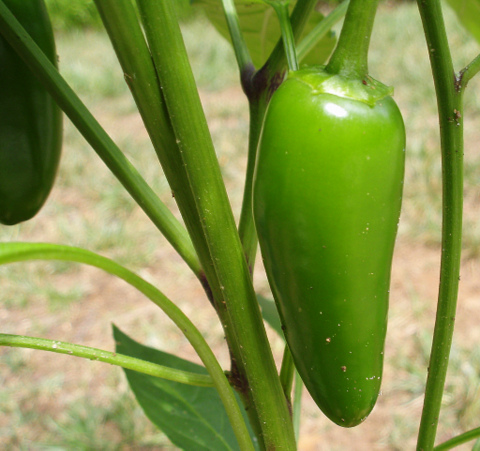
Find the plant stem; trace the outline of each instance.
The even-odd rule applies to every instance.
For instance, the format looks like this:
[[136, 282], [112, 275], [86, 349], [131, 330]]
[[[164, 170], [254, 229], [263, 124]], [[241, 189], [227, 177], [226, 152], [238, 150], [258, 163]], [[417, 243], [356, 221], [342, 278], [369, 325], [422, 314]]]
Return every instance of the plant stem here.
[[[171, 160], [179, 163], [173, 171], [180, 182], [178, 193], [175, 197], [181, 213], [199, 256], [204, 263], [203, 284], [209, 298], [216, 310], [222, 323], [232, 359], [231, 381], [234, 386], [241, 387], [240, 391], [253, 428], [256, 434], [260, 438], [259, 443], [263, 445], [261, 438], [261, 428], [254, 405], [251, 392], [246, 388], [245, 375], [242, 360], [235, 356], [240, 356], [240, 347], [234, 335], [234, 330], [231, 326], [226, 307], [222, 285], [218, 281], [215, 269], [212, 264], [209, 246], [203, 230], [203, 216], [202, 207], [197, 206], [200, 202], [197, 198], [190, 177], [187, 173], [182, 152], [178, 145], [182, 141], [175, 138], [177, 144], [167, 153]], [[197, 117], [202, 120], [202, 110]], [[197, 144], [195, 139], [192, 134], [192, 143]], [[192, 83], [191, 89], [195, 89], [196, 85]], [[201, 169], [203, 161], [197, 165]], [[213, 168], [218, 165], [215, 160]], [[175, 53], [173, 65], [175, 66]]]
[[201, 273], [201, 269], [197, 256], [190, 239], [185, 229], [158, 197], [111, 139], [47, 58], [6, 7], [0, 0], [0, 30], [9, 43], [19, 54], [77, 128], [120, 182], [189, 266], [197, 275]]
[[295, 370], [295, 367], [291, 353], [287, 344], [285, 344], [284, 352], [282, 362], [280, 373], [280, 378], [281, 382], [285, 395], [287, 399], [291, 399], [291, 393], [292, 389]]
[[253, 450], [251, 440], [232, 388], [217, 360], [201, 333], [184, 313], [157, 288], [126, 268], [107, 258], [81, 248], [43, 243], [10, 243], [0, 243], [0, 264], [41, 259], [46, 260], [61, 260], [82, 263], [96, 267], [120, 278], [137, 289], [164, 311], [169, 318], [176, 324], [196, 351], [210, 375], [226, 409], [228, 416], [240, 445], [244, 450]]
[[306, 35], [297, 46], [297, 52], [298, 60], [301, 61], [330, 30], [333, 26], [345, 16], [349, 4], [349, 0], [344, 0], [333, 10]]
[[186, 52], [180, 30], [173, 11], [172, 1], [139, 0], [138, 4], [155, 65], [159, 76], [164, 96], [191, 187], [195, 195], [197, 213], [202, 221], [198, 225], [208, 245], [208, 255], [198, 253], [204, 267], [209, 266], [214, 272], [209, 279], [229, 342], [234, 361], [247, 384], [240, 393], [245, 397], [246, 392], [250, 392], [262, 431], [262, 439], [267, 449], [295, 449], [295, 439], [289, 413], [266, 334], [263, 322], [227, 195]]
[[[253, 180], [257, 149], [259, 139], [266, 109], [271, 96], [283, 79], [283, 75], [285, 70], [286, 58], [282, 39], [277, 44], [264, 67], [253, 75], [246, 85], [245, 91], [248, 97], [250, 113], [250, 123], [247, 168], [245, 180], [244, 192], [239, 224], [239, 233], [250, 270], [253, 271], [258, 244], [253, 218], [252, 195]], [[308, 19], [318, 0], [298, 0], [291, 16], [291, 24], [294, 37], [298, 38], [302, 32]]]
[[131, 91], [137, 106], [161, 161], [165, 161], [163, 154], [170, 154], [169, 150], [176, 147], [176, 140], [160, 90], [157, 77], [148, 47], [135, 10], [131, 0], [94, 0], [97, 8], [123, 70], [125, 79]]
[[[198, 226], [202, 220], [196, 208], [195, 192], [193, 193], [165, 103], [155, 67], [135, 10], [131, 0], [95, 0], [105, 26], [112, 42], [128, 83], [143, 119], [183, 219], [199, 254], [205, 255], [209, 253], [207, 244]], [[206, 266], [196, 274], [203, 286], [210, 301], [213, 302], [211, 288], [206, 281], [213, 272], [210, 266]]]
[[449, 450], [462, 444], [466, 443], [479, 437], [480, 437], [480, 427], [476, 428], [461, 434], [447, 441], [435, 446], [434, 451], [444, 451]]
[[457, 89], [461, 89], [465, 90], [468, 83], [474, 76], [480, 72], [480, 53], [476, 58], [461, 71], [458, 78]]
[[238, 231], [245, 253], [250, 270], [253, 273], [258, 242], [253, 217], [253, 178], [255, 166], [256, 154], [266, 108], [266, 103], [261, 101], [249, 101], [250, 121], [248, 152], [247, 167], [243, 197], [242, 208], [240, 218]]
[[360, 79], [368, 74], [368, 50], [376, 12], [379, 0], [351, 0], [347, 11], [342, 29], [337, 46], [326, 68], [328, 72], [342, 75], [348, 77]]
[[[283, 79], [283, 74], [285, 70], [287, 61], [282, 40], [280, 39], [272, 52], [263, 68], [258, 71], [256, 78], [265, 79], [264, 83], [268, 89], [273, 88], [270, 94], [270, 96]], [[317, 0], [297, 0], [297, 1], [290, 17], [291, 25], [295, 40], [298, 40], [301, 35], [310, 16], [314, 10], [318, 2]], [[271, 80], [277, 80], [273, 87], [271, 85]], [[257, 82], [261, 88], [263, 84]]]
[[298, 71], [298, 63], [295, 46], [295, 41], [290, 21], [289, 13], [288, 2], [281, 2], [274, 0], [263, 0], [273, 7], [277, 15], [279, 22], [285, 54], [286, 55], [288, 67], [290, 71]]
[[236, 58], [241, 75], [248, 68], [253, 66], [252, 60], [247, 46], [240, 28], [238, 16], [235, 5], [234, 0], [222, 0], [222, 3], [233, 46]]
[[293, 400], [293, 414], [292, 414], [295, 433], [298, 443], [299, 437], [301, 414], [302, 395], [303, 389], [303, 382], [300, 376], [296, 370], [295, 372], [295, 380]]
[[460, 273], [463, 204], [463, 116], [462, 93], [456, 90], [456, 81], [441, 8], [440, 0], [417, 0], [424, 28], [436, 90], [440, 127], [442, 158], [443, 213], [442, 224], [442, 251], [437, 311], [427, 379], [424, 404], [417, 445], [417, 449], [425, 451], [433, 449], [441, 406], [453, 334]]
[[207, 387], [211, 387], [214, 385], [211, 376], [189, 372], [168, 367], [118, 353], [66, 342], [41, 338], [7, 334], [0, 333], [0, 346], [27, 348], [48, 351], [63, 354], [70, 355], [103, 362], [118, 366], [152, 376], [189, 385]]
[[[131, 91], [149, 135], [173, 194], [178, 204], [185, 205], [194, 205], [193, 195], [190, 191], [184, 166], [179, 154], [175, 136], [161, 91], [156, 72], [145, 38], [138, 19], [138, 15], [131, 0], [95, 0], [96, 5], [114, 48], [125, 75], [125, 79]], [[203, 271], [195, 272], [202, 282]]]

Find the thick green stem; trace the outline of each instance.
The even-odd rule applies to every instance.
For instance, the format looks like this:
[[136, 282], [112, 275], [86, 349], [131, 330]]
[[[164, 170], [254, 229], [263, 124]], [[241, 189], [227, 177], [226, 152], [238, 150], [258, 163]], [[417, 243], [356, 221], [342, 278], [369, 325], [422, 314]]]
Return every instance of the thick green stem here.
[[33, 72], [108, 167], [138, 204], [197, 275], [201, 273], [201, 268], [191, 241], [184, 228], [157, 196], [100, 125], [47, 58], [21, 26], [1, 0], [0, 3], [0, 31]]
[[249, 391], [262, 429], [262, 439], [267, 449], [295, 449], [295, 439], [287, 405], [282, 390], [245, 259], [211, 139], [181, 35], [171, 1], [138, 0], [147, 37], [163, 91], [164, 96], [192, 191], [195, 195], [196, 209], [201, 221], [198, 225], [208, 245], [208, 254], [198, 253], [204, 267], [209, 266], [215, 273], [207, 275], [219, 309], [222, 313], [222, 321], [231, 347], [232, 357], [247, 385], [243, 389], [243, 396]]
[[348, 9], [337, 46], [326, 68], [328, 72], [342, 75], [346, 77], [361, 79], [368, 74], [368, 50], [376, 12], [379, 0], [351, 0]]
[[[127, 81], [151, 139], [171, 189], [190, 235], [195, 243], [195, 247], [200, 254], [208, 254], [208, 246], [198, 226], [201, 221], [196, 208], [195, 194], [193, 193], [166, 107], [155, 67], [135, 10], [130, 0], [95, 0], [103, 21], [114, 47]], [[213, 301], [211, 290], [207, 281], [209, 275], [213, 274], [212, 268], [208, 266], [195, 273], [203, 285], [210, 300]]]
[[131, 0], [94, 0], [124, 73], [125, 80], [131, 91], [161, 162], [168, 162], [168, 155], [174, 153], [170, 150], [176, 147], [176, 140], [161, 93], [157, 77], [148, 47], [135, 10]]
[[457, 80], [455, 76], [442, 13], [440, 0], [417, 0], [426, 36], [436, 91], [440, 125], [442, 156], [443, 215], [442, 236], [442, 251], [440, 275], [440, 283], [437, 310], [426, 388], [424, 404], [417, 446], [418, 451], [425, 451], [433, 449], [441, 406], [454, 328], [460, 271], [463, 203], [463, 112], [461, 91], [457, 91]]
[[211, 376], [193, 373], [168, 367], [118, 353], [66, 342], [42, 338], [17, 335], [5, 334], [0, 333], [0, 346], [27, 348], [41, 350], [80, 357], [91, 360], [99, 361], [118, 366], [152, 376], [189, 385], [207, 387], [211, 387], [214, 385]]
[[176, 139], [163, 98], [155, 69], [137, 14], [131, 0], [95, 0], [95, 2], [125, 75], [125, 79], [131, 91], [173, 193], [177, 202], [192, 198], [192, 194], [187, 190], [186, 175], [181, 159], [177, 158], [178, 153]]

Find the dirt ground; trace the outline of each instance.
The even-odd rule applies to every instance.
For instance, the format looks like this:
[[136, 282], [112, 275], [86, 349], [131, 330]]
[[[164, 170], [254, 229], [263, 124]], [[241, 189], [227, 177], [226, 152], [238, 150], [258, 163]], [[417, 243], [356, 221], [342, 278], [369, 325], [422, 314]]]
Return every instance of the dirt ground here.
[[[386, 348], [386, 363], [381, 396], [372, 414], [361, 426], [347, 430], [336, 426], [323, 417], [309, 396], [305, 392], [299, 449], [305, 451], [366, 450], [406, 450], [415, 448], [415, 434], [421, 412], [423, 396], [420, 389], [412, 389], [411, 374], [395, 360], [406, 357], [419, 360], [420, 371], [416, 376], [421, 389], [426, 373], [422, 358], [416, 354], [416, 341], [421, 333], [430, 338], [433, 325], [439, 267], [439, 250], [400, 240], [397, 246], [392, 277], [390, 320]], [[125, 284], [94, 269], [81, 267], [72, 275], [87, 289], [80, 303], [73, 303], [68, 310], [53, 315], [41, 305], [25, 311], [0, 309], [0, 316], [5, 332], [28, 334], [35, 324], [41, 323], [44, 332], [43, 336], [113, 350], [110, 326], [112, 322], [136, 339], [169, 352], [177, 352], [185, 358], [198, 361], [190, 346], [158, 309]], [[54, 417], [78, 398], [88, 397], [103, 404], [117, 391], [126, 391], [126, 383], [119, 370], [106, 365], [33, 350], [22, 350], [23, 355], [28, 364], [29, 383], [38, 380], [38, 391], [29, 399], [22, 399], [21, 409]], [[228, 360], [221, 329], [196, 280], [187, 273], [173, 251], [167, 245], [156, 252], [155, 266], [141, 271], [142, 276], [152, 281], [158, 281], [167, 295], [176, 300], [184, 311], [197, 322], [225, 366]], [[478, 261], [468, 261], [463, 264], [455, 338], [456, 345], [471, 349], [480, 342], [479, 314], [480, 286]], [[439, 440], [448, 439], [453, 432], [459, 432], [454, 425], [440, 423]], [[7, 376], [7, 385], [22, 386], [25, 375], [12, 373]], [[282, 343], [270, 330], [275, 355], [281, 356]], [[69, 275], [55, 277], [59, 287], [67, 287], [73, 277]], [[29, 425], [29, 436], [35, 436], [34, 430], [42, 424], [33, 420]], [[398, 423], [402, 423], [402, 437], [396, 437]]]

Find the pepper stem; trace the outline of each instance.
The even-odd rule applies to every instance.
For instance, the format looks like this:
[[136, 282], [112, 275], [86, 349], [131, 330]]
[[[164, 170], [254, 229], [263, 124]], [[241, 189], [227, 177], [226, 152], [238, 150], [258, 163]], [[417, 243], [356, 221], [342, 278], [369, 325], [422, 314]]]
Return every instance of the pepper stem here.
[[342, 29], [337, 46], [326, 68], [327, 71], [334, 74], [339, 74], [351, 78], [363, 78], [368, 72], [368, 53], [371, 35], [375, 16], [379, 0], [351, 0]]

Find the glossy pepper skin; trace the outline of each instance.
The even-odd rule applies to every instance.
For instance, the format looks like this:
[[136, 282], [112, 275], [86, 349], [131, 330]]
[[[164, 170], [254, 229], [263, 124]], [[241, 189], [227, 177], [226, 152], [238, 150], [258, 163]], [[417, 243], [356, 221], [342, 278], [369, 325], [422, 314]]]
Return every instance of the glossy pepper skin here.
[[328, 74], [321, 68], [310, 68], [292, 73], [273, 95], [267, 111], [260, 142], [254, 184], [254, 217], [265, 267], [282, 322], [286, 338], [297, 368], [312, 397], [324, 413], [339, 426], [352, 427], [363, 421], [375, 405], [381, 384], [392, 257], [400, 212], [404, 171], [405, 132], [401, 114], [385, 86], [373, 80], [347, 80]]
[[[61, 153], [62, 133], [62, 119], [61, 112], [57, 105], [37, 80], [34, 75], [0, 34], [0, 224], [12, 225], [30, 219], [38, 212], [48, 197], [54, 181]], [[50, 60], [55, 64], [57, 59], [52, 28], [43, 0], [2, 0]]]

